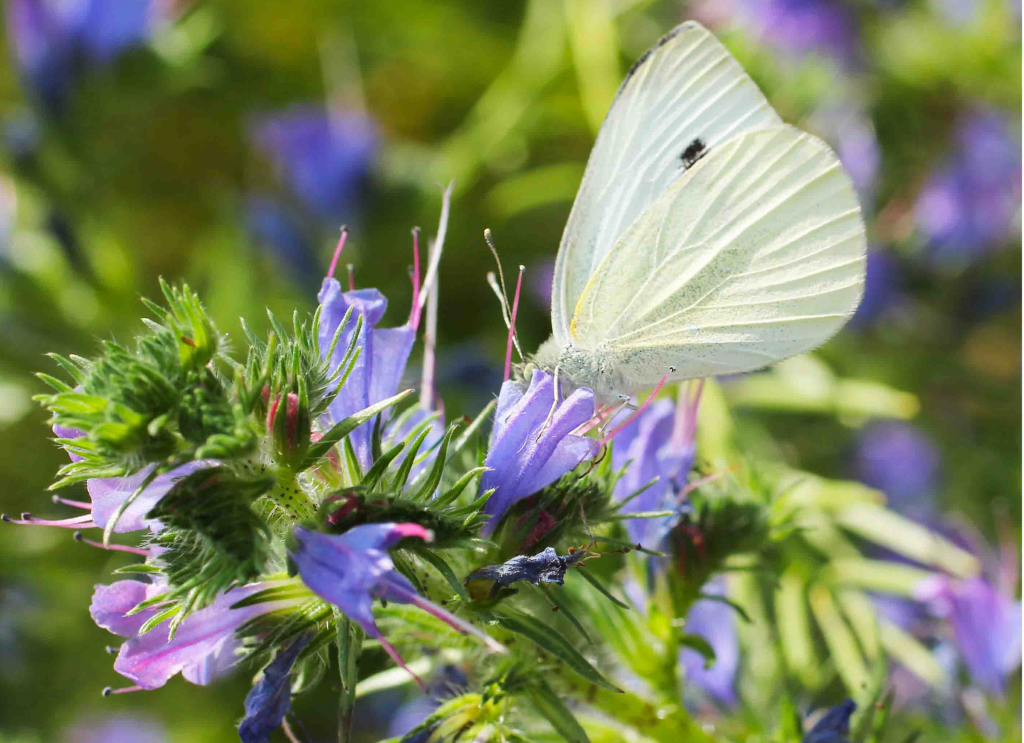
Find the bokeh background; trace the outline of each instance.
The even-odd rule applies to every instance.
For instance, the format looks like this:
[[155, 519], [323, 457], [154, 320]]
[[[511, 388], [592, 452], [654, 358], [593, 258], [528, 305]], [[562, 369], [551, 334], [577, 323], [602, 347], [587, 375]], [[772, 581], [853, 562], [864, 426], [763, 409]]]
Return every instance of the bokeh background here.
[[[484, 278], [494, 264], [481, 235], [490, 226], [507, 267], [527, 266], [519, 328], [526, 347], [535, 348], [549, 333], [548, 296], [554, 254], [594, 136], [627, 66], [663, 33], [686, 18], [700, 19], [723, 39], [785, 118], [835, 146], [859, 190], [871, 242], [865, 301], [848, 328], [812, 358], [725, 387], [753, 452], [829, 477], [853, 477], [884, 491], [892, 508], [915, 519], [960, 520], [1018, 562], [1021, 516], [1021, 9], [1019, 0], [563, 0], [349, 2], [256, 0], [4, 0], [0, 81], [0, 511], [53, 513], [46, 487], [66, 456], [53, 445], [32, 395], [44, 390], [30, 372], [54, 369], [45, 352], [92, 354], [101, 338], [127, 339], [139, 327], [140, 295], [157, 296], [157, 278], [189, 281], [225, 330], [238, 337], [240, 315], [261, 329], [266, 305], [283, 315], [312, 309], [342, 223], [351, 231], [341, 264], [352, 263], [357, 285], [378, 287], [393, 301], [387, 318], [401, 324], [408, 309], [412, 226], [435, 233], [443, 183], [455, 182], [447, 245], [440, 272], [439, 390], [452, 417], [477, 411], [499, 387], [505, 339], [500, 310]], [[88, 618], [89, 595], [123, 559], [74, 543], [68, 530], [0, 527], [0, 741], [230, 741], [251, 674], [199, 690], [177, 678], [160, 691], [100, 699], [101, 688], [120, 683], [103, 648], [112, 639]], [[329, 735], [333, 701], [329, 687], [297, 704], [312, 739]], [[366, 739], [387, 732], [383, 719], [394, 698], [364, 704]], [[1019, 673], [1008, 692], [1020, 698]]]

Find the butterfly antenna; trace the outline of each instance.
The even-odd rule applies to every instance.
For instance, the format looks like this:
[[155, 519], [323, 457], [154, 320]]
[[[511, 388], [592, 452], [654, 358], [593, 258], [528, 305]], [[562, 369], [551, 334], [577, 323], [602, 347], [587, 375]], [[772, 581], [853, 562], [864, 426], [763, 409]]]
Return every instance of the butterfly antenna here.
[[515, 340], [515, 323], [520, 297], [523, 274], [525, 270], [525, 266], [520, 265], [514, 297], [511, 312], [506, 351], [503, 382], [508, 380], [510, 376], [513, 344]]
[[499, 282], [495, 282], [492, 274], [488, 274], [488, 281], [493, 291], [497, 294], [502, 306], [503, 316], [506, 325], [512, 333], [513, 342], [521, 360], [524, 358], [509, 312], [509, 303], [505, 285], [502, 266], [498, 252], [494, 243], [492, 234], [489, 228], [485, 228], [484, 233], [485, 240], [496, 262]]

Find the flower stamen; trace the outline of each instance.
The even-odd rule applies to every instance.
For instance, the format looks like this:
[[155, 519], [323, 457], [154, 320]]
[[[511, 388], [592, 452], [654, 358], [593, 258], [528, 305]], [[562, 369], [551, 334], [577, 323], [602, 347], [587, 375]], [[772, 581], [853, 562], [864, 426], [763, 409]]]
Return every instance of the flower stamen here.
[[86, 538], [82, 531], [76, 531], [73, 536], [75, 541], [104, 550], [125, 552], [146, 557], [150, 557], [150, 551], [146, 549], [132, 546], [111, 543], [105, 545], [101, 542]]
[[664, 375], [651, 394], [625, 421], [603, 437], [598, 444], [602, 446], [612, 439], [642, 413], [651, 403], [667, 381], [670, 375], [675, 372], [675, 368], [671, 366], [669, 372]]
[[510, 315], [503, 380], [503, 382], [508, 380], [510, 376], [512, 353], [515, 337], [515, 325], [522, 284], [523, 275], [525, 270], [525, 266], [519, 265], [519, 272]]
[[334, 273], [339, 259], [345, 244], [347, 236], [347, 228], [343, 225], [341, 228], [341, 234], [330, 263], [327, 275], [328, 278], [333, 278]]

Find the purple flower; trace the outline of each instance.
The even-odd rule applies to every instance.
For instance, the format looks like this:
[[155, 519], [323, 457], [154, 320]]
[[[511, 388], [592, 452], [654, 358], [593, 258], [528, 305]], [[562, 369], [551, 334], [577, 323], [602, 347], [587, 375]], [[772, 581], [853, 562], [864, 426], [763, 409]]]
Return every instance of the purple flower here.
[[503, 384], [499, 395], [489, 447], [484, 462], [490, 469], [481, 476], [480, 492], [495, 488], [483, 511], [493, 517], [484, 528], [485, 534], [490, 534], [509, 507], [555, 481], [595, 453], [598, 447], [596, 440], [572, 433], [594, 417], [594, 394], [589, 388], [576, 389], [568, 398], [560, 400], [553, 415], [547, 421], [554, 397], [553, 378], [545, 372], [536, 369], [525, 393], [511, 379]]
[[368, 636], [377, 640], [397, 664], [409, 670], [395, 649], [382, 635], [375, 622], [372, 605], [375, 598], [402, 604], [412, 604], [440, 619], [464, 634], [473, 634], [485, 642], [493, 651], [504, 652], [503, 647], [481, 631], [419, 595], [408, 579], [396, 571], [387, 550], [405, 538], [432, 539], [432, 533], [417, 524], [376, 523], [357, 526], [339, 535], [332, 535], [296, 527], [293, 532], [294, 542], [288, 553], [304, 583], [321, 598], [336, 606], [350, 619], [358, 624]]
[[322, 274], [320, 268], [314, 259], [315, 249], [304, 233], [300, 222], [287, 206], [272, 197], [264, 195], [252, 195], [246, 201], [244, 207], [244, 221], [252, 239], [267, 250], [279, 266], [289, 273], [304, 286], [319, 280]]
[[803, 56], [814, 52], [831, 57], [842, 64], [851, 64], [856, 60], [859, 32], [856, 15], [851, 8], [838, 0], [734, 0], [738, 16], [760, 39], [780, 52], [794, 56]]
[[992, 248], [1010, 240], [1015, 232], [1021, 193], [1021, 162], [1019, 137], [1013, 134], [1004, 118], [993, 111], [978, 109], [964, 117], [956, 131], [954, 153], [938, 165], [919, 196], [915, 208], [917, 225], [928, 244], [931, 258], [940, 265], [960, 269]]
[[294, 192], [323, 219], [332, 222], [347, 219], [369, 170], [377, 145], [377, 138], [374, 123], [362, 114], [346, 113], [308, 106], [296, 106], [282, 113], [262, 118], [254, 126], [252, 136], [257, 145], [273, 160]]
[[69, 92], [80, 61], [102, 64], [109, 62], [125, 50], [144, 42], [151, 35], [157, 16], [158, 4], [152, 0], [67, 0], [60, 2], [45, 0], [9, 0], [6, 4], [6, 21], [8, 38], [21, 74], [46, 107], [55, 112], [62, 106]]
[[902, 279], [898, 262], [894, 255], [888, 251], [880, 249], [871, 249], [867, 255], [864, 293], [851, 322], [852, 327], [866, 328], [880, 318], [898, 302], [901, 293]]
[[[658, 477], [658, 481], [621, 507], [622, 514], [660, 510], [675, 507], [677, 495], [687, 486], [687, 476], [693, 464], [696, 452], [695, 444], [696, 420], [700, 397], [700, 386], [695, 395], [690, 395], [687, 385], [680, 385], [680, 401], [675, 405], [668, 399], [657, 400], [627, 425], [615, 436], [612, 457], [613, 468], [620, 469], [629, 463], [623, 477], [616, 483], [614, 498], [618, 501], [624, 500]], [[667, 520], [634, 519], [625, 522], [632, 541], [642, 543], [646, 540], [659, 542], [666, 532]]]
[[[376, 328], [388, 306], [385, 298], [376, 288], [342, 292], [339, 281], [325, 277], [318, 298], [322, 306], [319, 341], [322, 352], [326, 354], [341, 322], [350, 307], [353, 311], [350, 321], [342, 332], [331, 361], [332, 371], [340, 363], [350, 345], [358, 317], [362, 316], [364, 322], [356, 345], [362, 350], [347, 381], [329, 407], [330, 423], [336, 423], [361, 410], [394, 395], [405, 369], [416, 335], [416, 328], [410, 323], [395, 328], [381, 329]], [[371, 439], [374, 421], [368, 421], [350, 433], [349, 437], [360, 464], [366, 470], [372, 463]]]
[[[705, 668], [705, 659], [698, 651], [684, 647], [679, 653], [679, 662], [685, 669], [686, 681], [700, 687], [721, 705], [731, 707], [737, 703], [734, 680], [739, 665], [740, 656], [739, 643], [733, 616], [734, 609], [724, 602], [708, 599], [700, 599], [693, 604], [686, 617], [685, 632], [703, 637], [715, 652], [715, 663], [709, 668]], [[725, 595], [725, 586], [721, 579], [706, 585], [704, 592], [715, 595]]]
[[858, 438], [855, 455], [855, 469], [859, 480], [884, 492], [889, 498], [892, 506], [901, 513], [927, 515], [931, 508], [931, 500], [940, 482], [940, 456], [933, 442], [909, 424], [893, 421], [880, 421], [869, 424], [862, 430]]
[[248, 621], [262, 614], [292, 605], [295, 601], [277, 601], [265, 602], [233, 610], [232, 605], [272, 585], [268, 583], [258, 583], [226, 591], [207, 607], [191, 614], [180, 624], [173, 639], [169, 639], [169, 623], [162, 624], [143, 635], [138, 635], [142, 625], [158, 612], [160, 608], [150, 608], [129, 616], [128, 612], [142, 601], [160, 595], [166, 587], [160, 582], [148, 584], [132, 580], [122, 580], [109, 585], [97, 585], [89, 611], [97, 625], [129, 639], [122, 644], [114, 666], [116, 671], [135, 682], [138, 689], [157, 689], [179, 672], [192, 683], [204, 686], [227, 672], [234, 662], [234, 650], [240, 646], [234, 632]]
[[239, 737], [243, 743], [265, 743], [272, 732], [278, 728], [291, 708], [291, 671], [300, 653], [312, 638], [308, 635], [302, 635], [294, 640], [286, 649], [279, 651], [274, 659], [263, 671], [261, 677], [246, 696], [245, 703], [245, 716], [239, 726]]
[[873, 200], [874, 190], [881, 165], [881, 152], [872, 121], [865, 113], [853, 107], [829, 107], [818, 111], [812, 117], [814, 130], [818, 132], [834, 146], [837, 154], [860, 196], [862, 203], [867, 204]]
[[[92, 503], [76, 501], [55, 497], [54, 501], [87, 511], [84, 515], [60, 520], [39, 519], [27, 514], [21, 519], [12, 519], [4, 514], [3, 521], [23, 525], [53, 526], [77, 529], [105, 528], [117, 510], [145, 480], [156, 465], [150, 465], [134, 475], [120, 478], [94, 478], [85, 482]], [[125, 533], [144, 529], [159, 530], [159, 522], [145, 517], [180, 479], [198, 470], [217, 465], [215, 461], [198, 460], [186, 463], [166, 473], [157, 476], [124, 511], [113, 529], [114, 533]], [[84, 435], [81, 431], [54, 425], [53, 430], [57, 437], [63, 439], [74, 439]], [[73, 462], [82, 460], [80, 456], [69, 450], [69, 456]]]
[[950, 622], [961, 657], [973, 680], [986, 690], [999, 694], [1005, 693], [1006, 677], [1022, 664], [1022, 605], [1003, 587], [998, 587], [981, 576], [967, 580], [957, 580], [944, 575], [921, 582], [917, 589], [917, 598], [927, 602], [934, 613]]
[[404, 736], [424, 721], [443, 701], [456, 695], [467, 686], [467, 677], [459, 667], [450, 664], [444, 666], [427, 684], [421, 696], [403, 704], [391, 714], [388, 724], [387, 737], [397, 737]]
[[66, 730], [63, 740], [67, 743], [165, 743], [168, 739], [163, 726], [154, 720], [133, 715], [113, 715], [108, 717], [93, 719], [76, 723]]

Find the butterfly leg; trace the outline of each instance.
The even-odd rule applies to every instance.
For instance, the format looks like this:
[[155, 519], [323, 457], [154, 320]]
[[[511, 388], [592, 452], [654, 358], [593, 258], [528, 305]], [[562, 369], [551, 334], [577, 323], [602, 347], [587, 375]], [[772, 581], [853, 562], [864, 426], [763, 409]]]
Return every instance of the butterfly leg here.
[[560, 366], [556, 365], [554, 370], [553, 389], [553, 400], [549, 412], [541, 426], [538, 429], [534, 440], [538, 442], [550, 424], [554, 416], [558, 406], [560, 395], [560, 387], [559, 380]]

